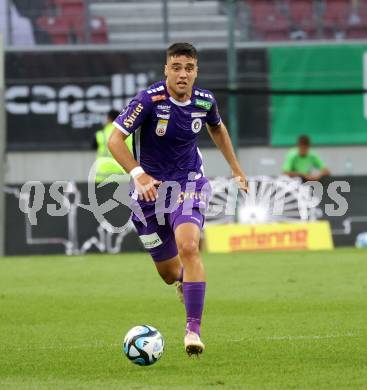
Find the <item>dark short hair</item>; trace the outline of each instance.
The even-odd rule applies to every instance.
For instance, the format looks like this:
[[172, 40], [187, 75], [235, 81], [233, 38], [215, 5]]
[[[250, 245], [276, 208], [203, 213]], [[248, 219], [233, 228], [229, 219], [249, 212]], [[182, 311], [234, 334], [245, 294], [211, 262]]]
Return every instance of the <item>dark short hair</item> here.
[[168, 58], [172, 56], [174, 57], [183, 55], [187, 57], [191, 57], [192, 58], [197, 59], [198, 57], [197, 51], [195, 47], [189, 43], [174, 43], [167, 49], [166, 54], [167, 58]]
[[108, 111], [107, 116], [108, 119], [112, 121], [116, 119], [116, 118], [119, 114], [119, 112], [115, 110], [111, 109], [113, 110]]
[[310, 146], [310, 139], [309, 137], [305, 135], [301, 135], [300, 137], [299, 135], [298, 141], [298, 145], [303, 146]]

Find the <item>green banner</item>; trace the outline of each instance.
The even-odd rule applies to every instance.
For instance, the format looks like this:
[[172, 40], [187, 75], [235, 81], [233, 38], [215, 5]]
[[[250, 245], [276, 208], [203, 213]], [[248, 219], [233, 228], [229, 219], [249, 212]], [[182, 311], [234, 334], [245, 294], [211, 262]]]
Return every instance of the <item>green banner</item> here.
[[[271, 140], [271, 145], [293, 145], [300, 134], [309, 135], [313, 144], [367, 144], [367, 97], [361, 93], [353, 94], [313, 94], [308, 95], [296, 94], [272, 95], [270, 116]], [[367, 45], [323, 45], [321, 46], [275, 47], [269, 49], [270, 75], [270, 83], [272, 90], [285, 91], [309, 91], [358, 90], [367, 89]]]

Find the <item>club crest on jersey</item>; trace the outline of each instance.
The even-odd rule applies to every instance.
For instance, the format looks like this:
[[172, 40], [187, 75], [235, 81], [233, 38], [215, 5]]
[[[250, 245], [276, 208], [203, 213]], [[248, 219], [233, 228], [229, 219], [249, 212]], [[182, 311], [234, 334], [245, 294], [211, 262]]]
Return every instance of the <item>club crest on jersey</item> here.
[[192, 130], [194, 133], [198, 133], [201, 130], [202, 126], [202, 120], [199, 118], [197, 118], [193, 120], [191, 126]]
[[157, 124], [156, 131], [155, 131], [158, 136], [164, 136], [166, 132], [168, 124], [168, 120], [166, 120], [160, 119]]

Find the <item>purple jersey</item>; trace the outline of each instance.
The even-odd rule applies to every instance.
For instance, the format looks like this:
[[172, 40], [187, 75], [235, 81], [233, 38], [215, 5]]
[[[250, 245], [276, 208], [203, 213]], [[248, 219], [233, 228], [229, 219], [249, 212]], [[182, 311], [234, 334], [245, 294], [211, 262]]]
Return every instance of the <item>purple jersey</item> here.
[[165, 81], [159, 81], [140, 93], [131, 100], [129, 104], [115, 120], [113, 124], [126, 135], [133, 133], [133, 149], [134, 157], [148, 174], [159, 180], [165, 181], [169, 180], [176, 181], [187, 180], [190, 172], [204, 175], [202, 157], [197, 145], [197, 139], [202, 128], [207, 123], [213, 126], [219, 125], [221, 120], [213, 94], [209, 91], [193, 87], [191, 99], [185, 102], [180, 102], [171, 97], [167, 90]]

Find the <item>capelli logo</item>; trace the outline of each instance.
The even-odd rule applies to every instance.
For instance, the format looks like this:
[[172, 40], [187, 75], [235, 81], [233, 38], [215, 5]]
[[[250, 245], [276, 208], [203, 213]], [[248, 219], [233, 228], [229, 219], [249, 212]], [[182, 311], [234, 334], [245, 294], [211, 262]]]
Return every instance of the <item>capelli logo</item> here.
[[105, 115], [109, 110], [114, 109], [120, 111], [127, 104], [129, 100], [141, 90], [147, 88], [148, 84], [148, 74], [142, 73], [137, 74], [115, 74], [111, 76], [109, 85], [93, 84], [85, 88], [78, 85], [70, 84], [63, 85], [62, 87], [47, 85], [18, 85], [9, 87], [6, 91], [5, 96], [7, 113], [15, 115], [28, 115], [32, 114], [43, 115], [55, 115], [57, 123], [61, 125], [70, 125], [74, 128], [79, 128], [88, 125], [100, 123], [104, 123], [105, 119]]

